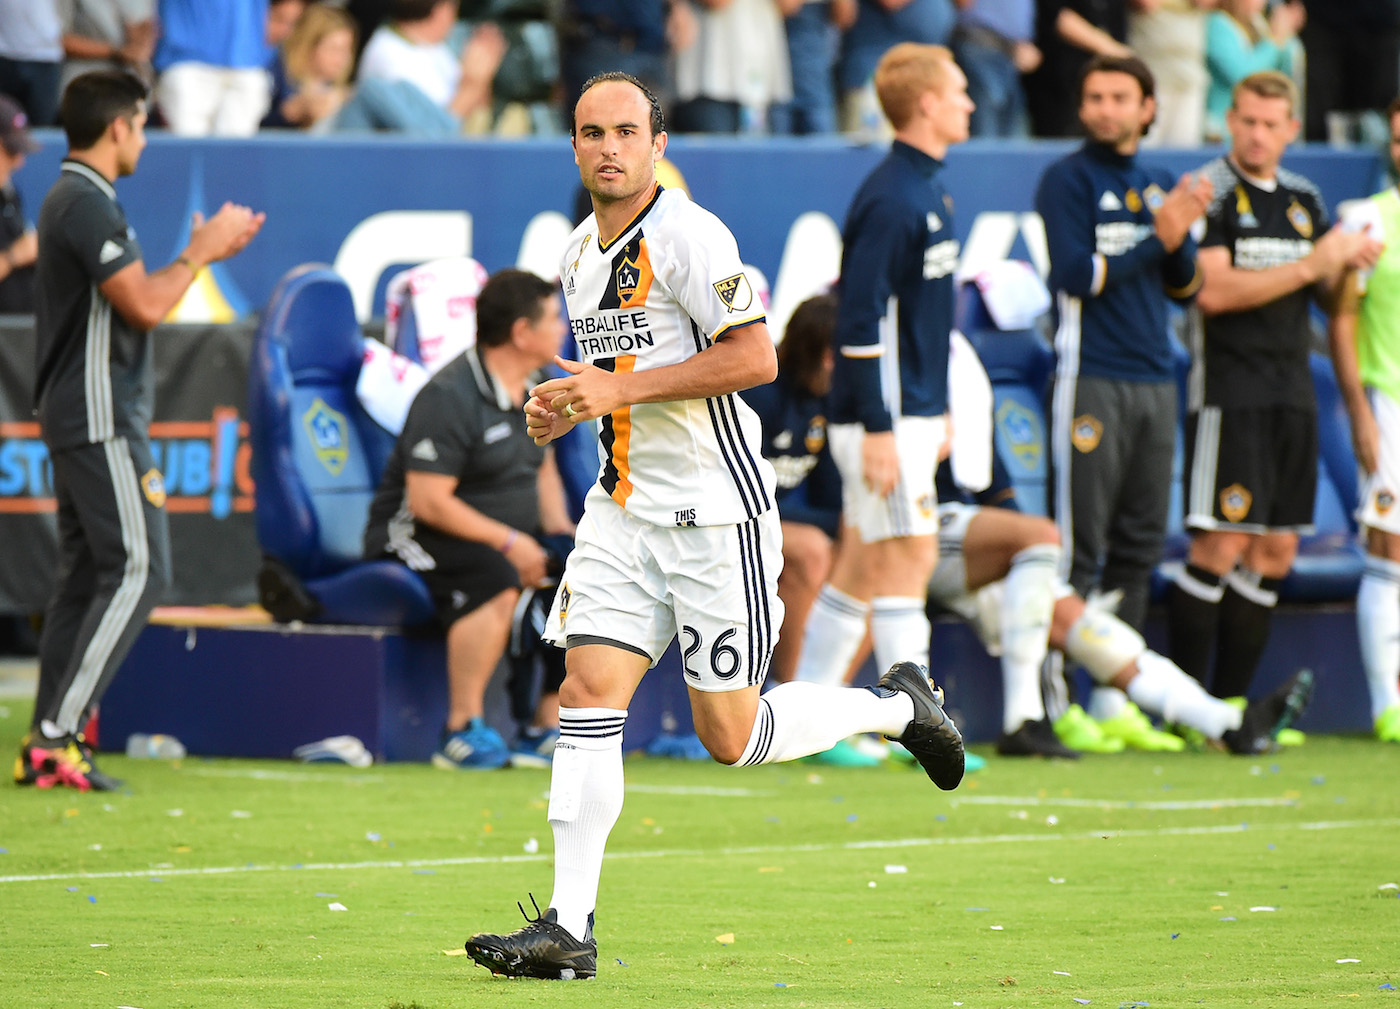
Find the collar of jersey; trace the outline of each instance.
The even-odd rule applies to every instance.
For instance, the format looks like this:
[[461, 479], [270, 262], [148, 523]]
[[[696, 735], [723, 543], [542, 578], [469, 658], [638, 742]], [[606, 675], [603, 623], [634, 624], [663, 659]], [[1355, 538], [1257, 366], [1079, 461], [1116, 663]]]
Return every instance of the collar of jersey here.
[[475, 380], [484, 398], [495, 403], [501, 411], [508, 412], [514, 410], [514, 405], [505, 391], [488, 371], [481, 360], [476, 346], [471, 346], [464, 353], [467, 358]]
[[897, 139], [892, 142], [891, 153], [901, 156], [922, 173], [930, 177], [943, 166], [943, 162], [903, 141]]
[[110, 199], [115, 200], [115, 192], [110, 182], [92, 167], [75, 159], [65, 158], [60, 165], [60, 172], [68, 172], [86, 178], [95, 185]]
[[647, 202], [621, 230], [611, 239], [605, 242], [600, 237], [598, 243], [599, 251], [605, 251], [612, 246], [623, 236], [630, 232], [635, 226], [655, 205], [664, 189], [660, 184], [656, 182], [654, 191], [651, 197]]
[[1130, 167], [1136, 162], [1136, 152], [1126, 155], [1119, 152], [1111, 145], [1091, 140], [1086, 140], [1083, 149], [1096, 159], [1123, 167]]
[[1273, 179], [1266, 180], [1256, 177], [1244, 171], [1228, 154], [1225, 158], [1226, 163], [1238, 178], [1252, 186], [1264, 192], [1275, 192], [1279, 187], [1279, 180], [1276, 174]]

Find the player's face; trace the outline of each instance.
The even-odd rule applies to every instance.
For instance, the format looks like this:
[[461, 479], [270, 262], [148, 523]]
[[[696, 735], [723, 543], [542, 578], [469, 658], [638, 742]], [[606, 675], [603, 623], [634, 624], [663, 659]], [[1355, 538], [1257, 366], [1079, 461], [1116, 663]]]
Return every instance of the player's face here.
[[1079, 115], [1090, 137], [1097, 142], [1116, 147], [1130, 145], [1134, 147], [1143, 130], [1152, 120], [1155, 110], [1154, 100], [1145, 96], [1137, 79], [1130, 74], [1114, 71], [1102, 71], [1089, 74], [1084, 82]]
[[139, 104], [137, 112], [128, 119], [120, 117], [112, 122], [117, 146], [117, 159], [118, 175], [123, 176], [131, 175], [135, 170], [147, 142], [144, 128], [147, 120], [147, 113], [144, 102]]
[[581, 96], [575, 110], [575, 129], [572, 142], [582, 184], [598, 203], [621, 202], [649, 190], [655, 179], [655, 163], [664, 153], [667, 135], [663, 132], [653, 137], [650, 131], [650, 103], [638, 88], [624, 81], [606, 81], [591, 88]]
[[1249, 174], [1266, 178], [1272, 176], [1287, 146], [1298, 135], [1299, 123], [1291, 114], [1289, 101], [1285, 98], [1264, 97], [1244, 90], [1239, 95], [1235, 106], [1227, 112], [1227, 124], [1232, 140], [1232, 153], [1237, 164]]
[[930, 113], [938, 139], [945, 144], [959, 143], [968, 139], [970, 132], [970, 116], [975, 106], [967, 91], [967, 78], [958, 66], [950, 62], [946, 67], [943, 87], [938, 91], [931, 93]]

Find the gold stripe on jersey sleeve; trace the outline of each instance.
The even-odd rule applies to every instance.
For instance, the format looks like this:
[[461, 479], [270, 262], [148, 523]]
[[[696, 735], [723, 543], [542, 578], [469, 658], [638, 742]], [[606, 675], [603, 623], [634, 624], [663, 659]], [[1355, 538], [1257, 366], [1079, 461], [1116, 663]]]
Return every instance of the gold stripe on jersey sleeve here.
[[[629, 454], [631, 430], [630, 406], [624, 406], [610, 414], [613, 433], [611, 464], [617, 475], [616, 483], [609, 494], [617, 504], [624, 507], [633, 490], [633, 485], [630, 479]], [[625, 374], [635, 370], [636, 355], [619, 355], [615, 360], [614, 373]]]

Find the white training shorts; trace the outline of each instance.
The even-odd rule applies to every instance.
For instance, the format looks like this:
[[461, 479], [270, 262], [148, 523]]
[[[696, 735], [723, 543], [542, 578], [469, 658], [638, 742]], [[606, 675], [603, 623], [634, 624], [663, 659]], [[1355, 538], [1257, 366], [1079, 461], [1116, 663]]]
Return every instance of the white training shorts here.
[[738, 525], [663, 527], [634, 518], [595, 485], [589, 495], [543, 637], [565, 648], [588, 644], [604, 644], [641, 654], [654, 666], [678, 634], [686, 683], [699, 690], [722, 693], [763, 683], [785, 611], [776, 589], [782, 563], [780, 520], [776, 508]]
[[937, 500], [934, 481], [939, 452], [946, 439], [947, 423], [945, 416], [933, 417], [895, 417], [893, 427], [899, 463], [900, 479], [890, 495], [882, 496], [869, 488], [864, 479], [863, 446], [865, 431], [860, 424], [841, 424], [828, 426], [828, 441], [831, 453], [841, 477], [843, 489], [843, 520], [857, 529], [863, 541], [867, 543], [895, 538], [932, 535], [937, 529]]
[[1378, 470], [1372, 474], [1360, 473], [1360, 501], [1355, 517], [1362, 526], [1400, 535], [1400, 405], [1383, 392], [1374, 388], [1367, 388], [1366, 393], [1379, 430]]

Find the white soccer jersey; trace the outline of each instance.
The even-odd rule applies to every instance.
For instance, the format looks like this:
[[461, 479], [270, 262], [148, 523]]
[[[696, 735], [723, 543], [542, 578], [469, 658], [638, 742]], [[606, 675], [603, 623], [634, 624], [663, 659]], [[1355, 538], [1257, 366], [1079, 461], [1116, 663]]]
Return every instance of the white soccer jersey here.
[[[630, 224], [605, 246], [600, 243], [596, 220], [592, 215], [571, 234], [560, 269], [570, 322], [581, 360], [614, 372], [641, 371], [681, 363], [706, 349], [727, 330], [764, 320], [764, 309], [747, 281], [734, 237], [717, 217], [690, 201], [682, 191], [658, 188], [652, 199]], [[712, 398], [626, 406], [599, 420], [600, 486], [620, 505], [639, 519], [662, 526], [704, 526], [746, 522], [772, 508], [775, 480], [771, 465], [761, 456], [761, 422], [736, 393]]]

